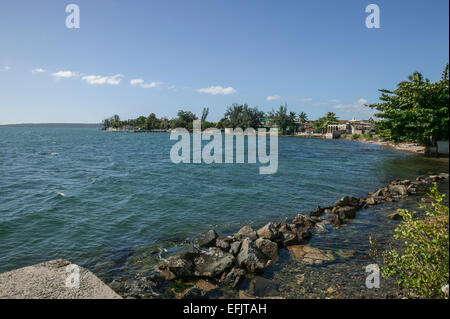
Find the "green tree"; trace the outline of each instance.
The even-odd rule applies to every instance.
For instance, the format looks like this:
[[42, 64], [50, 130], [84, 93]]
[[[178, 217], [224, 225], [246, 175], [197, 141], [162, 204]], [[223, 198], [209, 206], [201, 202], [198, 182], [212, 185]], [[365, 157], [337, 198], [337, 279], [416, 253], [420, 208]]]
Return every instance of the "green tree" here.
[[288, 115], [287, 110], [287, 105], [283, 106], [280, 106], [278, 110], [277, 111], [271, 110], [273, 111], [268, 113], [271, 118], [271, 123], [277, 126], [282, 132], [286, 131], [286, 129], [291, 122], [290, 119], [290, 115]]
[[305, 112], [301, 112], [298, 117], [299, 121], [302, 123], [304, 123], [308, 121], [308, 118]]
[[146, 118], [145, 123], [145, 127], [147, 130], [158, 129], [159, 129], [161, 125], [160, 120], [156, 117], [155, 113], [152, 113]]
[[425, 298], [443, 298], [442, 287], [449, 283], [449, 207], [443, 202], [445, 195], [438, 192], [437, 185], [435, 184], [428, 193], [431, 203], [422, 206], [425, 212], [425, 218], [414, 218], [412, 213], [407, 210], [398, 210], [403, 219], [395, 231], [394, 239], [404, 245], [398, 249], [391, 247], [384, 251], [380, 251], [375, 240], [371, 236], [372, 253], [373, 257], [381, 258], [383, 263], [381, 269], [383, 276], [395, 278], [398, 285], [413, 293]]
[[398, 141], [410, 141], [422, 143], [428, 145], [434, 145], [437, 140], [442, 139], [448, 139], [449, 127], [449, 66], [447, 62], [440, 81], [432, 83], [429, 79], [424, 79], [422, 73], [416, 72], [409, 76], [409, 80], [401, 82], [397, 85], [397, 89], [393, 91], [387, 90], [379, 90], [382, 94], [380, 99], [383, 102], [369, 105], [379, 112], [374, 115], [382, 120], [377, 122], [379, 134], [383, 138]]
[[337, 118], [335, 113], [331, 112], [328, 112], [325, 116], [320, 118], [313, 122], [313, 127], [314, 129], [322, 132], [322, 133], [326, 132], [327, 128], [329, 124], [337, 124], [339, 123], [338, 118]]
[[224, 115], [224, 118], [219, 121], [218, 127], [223, 128], [234, 128], [238, 127], [243, 129], [250, 128], [257, 128], [261, 126], [261, 123], [264, 117], [264, 112], [260, 111], [257, 107], [251, 108], [246, 104], [242, 105], [234, 104], [227, 109]]
[[189, 111], [180, 110], [177, 114], [178, 117], [172, 120], [171, 123], [171, 127], [172, 129], [179, 128], [185, 128], [189, 130], [190, 131], [192, 131], [193, 127], [193, 121], [199, 118], [193, 113]]

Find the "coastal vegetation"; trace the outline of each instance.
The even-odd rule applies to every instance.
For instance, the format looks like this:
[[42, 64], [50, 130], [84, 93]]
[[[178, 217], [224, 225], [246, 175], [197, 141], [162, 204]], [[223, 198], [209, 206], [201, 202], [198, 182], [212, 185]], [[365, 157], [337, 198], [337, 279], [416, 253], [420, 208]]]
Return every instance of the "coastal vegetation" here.
[[[302, 124], [311, 122], [305, 112], [300, 112], [298, 115], [294, 112], [288, 112], [287, 105], [281, 106], [276, 110], [266, 113], [257, 107], [251, 107], [246, 104], [235, 104], [228, 107], [225, 112], [223, 117], [217, 122], [211, 122], [206, 120], [209, 113], [209, 108], [204, 108], [201, 116], [202, 126], [203, 129], [214, 127], [219, 129], [234, 128], [238, 127], [243, 129], [252, 128], [256, 129], [262, 127], [276, 127], [282, 132], [291, 133], [305, 130]], [[102, 121], [103, 129], [113, 128], [118, 129], [129, 127], [140, 130], [167, 130], [177, 128], [185, 128], [192, 132], [193, 125], [193, 121], [199, 119], [196, 114], [190, 111], [180, 110], [175, 118], [170, 119], [164, 118], [159, 118], [152, 112], [148, 117], [142, 116], [135, 119], [122, 120], [117, 114]]]
[[384, 89], [379, 90], [382, 94], [379, 99], [383, 102], [368, 105], [379, 112], [374, 115], [380, 119], [377, 123], [377, 131], [382, 139], [398, 142], [404, 141], [421, 143], [427, 145], [434, 145], [437, 140], [447, 140], [449, 132], [449, 67], [448, 62], [443, 72], [440, 80], [436, 82], [432, 82], [417, 71], [410, 75], [408, 81], [403, 81], [398, 84], [396, 89], [392, 91]]
[[449, 281], [449, 207], [443, 202], [445, 195], [438, 192], [436, 182], [428, 193], [429, 203], [421, 206], [425, 213], [425, 218], [415, 218], [412, 212], [401, 208], [398, 212], [399, 216], [403, 219], [394, 232], [394, 240], [405, 246], [400, 249], [391, 247], [384, 251], [379, 251], [375, 240], [371, 238], [372, 254], [377, 257], [381, 257], [383, 264], [381, 269], [383, 276], [395, 278], [398, 285], [402, 288], [407, 289], [410, 294], [426, 298], [441, 298], [446, 296], [442, 289]]

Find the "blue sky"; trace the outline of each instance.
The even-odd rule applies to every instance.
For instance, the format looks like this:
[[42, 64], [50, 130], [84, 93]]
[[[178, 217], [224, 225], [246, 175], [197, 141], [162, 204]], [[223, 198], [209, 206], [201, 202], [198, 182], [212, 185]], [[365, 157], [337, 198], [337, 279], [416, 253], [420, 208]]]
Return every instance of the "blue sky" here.
[[[449, 56], [449, 4], [448, 0], [418, 1], [344, 0], [289, 1], [223, 0], [158, 1], [54, 0], [36, 1], [0, 0], [0, 124], [31, 122], [75, 122], [94, 123], [117, 113], [124, 119], [155, 113], [159, 116], [174, 117], [179, 109], [191, 110], [199, 115], [204, 106], [210, 107], [209, 120], [218, 120], [231, 103], [245, 103], [269, 111], [286, 102], [290, 111], [305, 111], [313, 120], [329, 111], [336, 112], [341, 119], [365, 118], [370, 115], [362, 103], [377, 101], [379, 88], [392, 88], [416, 69], [432, 80], [437, 80]], [[365, 27], [366, 5], [374, 3], [380, 7], [381, 29], [369, 29]], [[65, 8], [71, 2], [80, 7], [80, 29], [67, 29]]]

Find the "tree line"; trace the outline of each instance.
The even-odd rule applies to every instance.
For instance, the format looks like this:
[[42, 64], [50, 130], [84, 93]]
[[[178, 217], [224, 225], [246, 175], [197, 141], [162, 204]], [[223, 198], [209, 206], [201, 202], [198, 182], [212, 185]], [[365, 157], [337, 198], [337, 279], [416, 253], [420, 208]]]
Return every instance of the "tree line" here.
[[256, 107], [250, 107], [246, 104], [234, 104], [227, 108], [222, 118], [217, 122], [206, 121], [209, 113], [209, 108], [204, 108], [200, 119], [194, 112], [182, 110], [178, 111], [177, 116], [171, 119], [161, 118], [157, 118], [154, 112], [147, 117], [141, 116], [135, 119], [121, 120], [119, 116], [115, 115], [102, 121], [103, 129], [112, 128], [123, 128], [129, 126], [139, 129], [148, 130], [162, 129], [165, 130], [179, 128], [185, 128], [192, 131], [193, 123], [194, 120], [201, 120], [203, 129], [214, 127], [219, 129], [234, 128], [238, 127], [243, 129], [252, 128], [256, 129], [264, 126], [277, 127], [283, 132], [294, 132], [302, 129], [299, 124], [309, 122], [308, 117], [305, 112], [300, 112], [298, 115], [294, 112], [288, 112], [287, 105], [281, 106], [276, 110], [266, 113]]

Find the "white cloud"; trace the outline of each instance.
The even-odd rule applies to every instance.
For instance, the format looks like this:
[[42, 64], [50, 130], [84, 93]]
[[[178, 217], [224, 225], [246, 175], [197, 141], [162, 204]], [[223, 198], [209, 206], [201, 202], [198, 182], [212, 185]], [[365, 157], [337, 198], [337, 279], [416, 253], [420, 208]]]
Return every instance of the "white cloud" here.
[[12, 68], [8, 66], [4, 66], [3, 69], [4, 71], [8, 71]]
[[311, 98], [300, 98], [299, 101], [302, 102], [310, 102], [314, 100]]
[[267, 96], [266, 100], [269, 101], [274, 101], [283, 99], [283, 97], [278, 95], [274, 95], [270, 96]]
[[130, 84], [132, 85], [136, 85], [144, 83], [144, 80], [142, 79], [132, 79], [131, 81], [130, 79]]
[[340, 101], [337, 99], [331, 99], [330, 101], [334, 103], [338, 103]]
[[46, 72], [46, 70], [41, 68], [37, 68], [32, 71], [33, 74], [42, 73]]
[[52, 74], [53, 77], [58, 80], [60, 79], [67, 78], [71, 78], [77, 76], [78, 76], [78, 72], [75, 72], [67, 70], [68, 71], [60, 71]]
[[130, 84], [133, 86], [139, 85], [142, 88], [154, 88], [162, 85], [164, 83], [162, 82], [158, 82], [154, 81], [149, 83], [145, 83], [144, 79], [138, 78], [139, 79], [134, 79], [130, 80]]
[[362, 98], [359, 99], [359, 100], [353, 103], [341, 104], [338, 105], [334, 107], [335, 109], [350, 110], [361, 110], [366, 108], [365, 106], [368, 102], [366, 99]]
[[111, 76], [91, 75], [84, 76], [83, 75], [82, 80], [86, 81], [89, 85], [102, 85], [106, 84], [111, 85], [116, 85], [120, 84], [122, 76], [124, 75], [118, 74]]
[[227, 95], [236, 93], [236, 90], [232, 87], [227, 87], [225, 88], [221, 86], [211, 86], [207, 88], [201, 88], [194, 91], [201, 93], [205, 93], [213, 95]]

